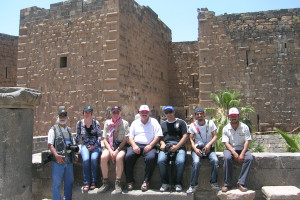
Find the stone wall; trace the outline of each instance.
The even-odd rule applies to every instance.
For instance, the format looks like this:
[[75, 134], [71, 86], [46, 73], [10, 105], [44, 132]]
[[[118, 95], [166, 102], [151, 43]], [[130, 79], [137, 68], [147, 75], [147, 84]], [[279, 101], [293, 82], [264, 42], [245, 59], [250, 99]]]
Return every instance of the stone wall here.
[[[264, 186], [279, 186], [292, 185], [300, 188], [300, 183], [299, 179], [300, 173], [300, 153], [253, 153], [254, 161], [247, 180], [247, 187], [252, 190], [256, 191], [256, 200], [264, 199], [261, 192], [261, 188]], [[38, 162], [33, 164], [33, 193], [36, 199], [51, 198], [51, 163], [44, 165]], [[200, 169], [198, 189], [194, 195], [194, 199], [210, 199], [217, 200], [216, 192], [212, 191], [209, 183], [211, 170], [210, 161], [204, 158]], [[127, 193], [115, 197], [110, 194], [112, 190], [108, 191], [104, 194], [81, 194], [82, 178], [82, 166], [81, 159], [79, 159], [80, 162], [74, 166], [74, 170], [75, 180], [72, 199], [93, 199], [97, 198], [108, 199], [122, 199], [122, 195]], [[135, 166], [135, 175], [134, 173], [135, 182], [134, 186], [136, 190], [140, 190], [140, 186], [143, 180], [144, 170], [144, 160], [139, 158]], [[191, 155], [188, 152], [186, 159], [186, 163], [182, 183], [184, 192], [188, 189], [190, 180], [192, 161]], [[161, 195], [163, 194], [158, 191], [161, 185], [158, 167], [156, 166], [149, 187]], [[219, 160], [218, 183], [223, 186], [223, 153], [219, 152], [217, 153]], [[237, 181], [241, 169], [241, 165], [234, 162], [233, 171], [233, 182]], [[112, 186], [115, 178], [114, 165], [110, 162], [109, 179]], [[123, 188], [125, 187], [125, 176], [123, 172], [122, 181], [121, 181]], [[140, 199], [147, 194], [143, 193], [139, 198]], [[151, 193], [155, 193], [152, 190]]]
[[16, 80], [17, 74], [17, 66], [18, 38], [17, 36], [13, 36], [0, 33], [0, 87], [11, 87], [16, 86], [17, 78]]
[[132, 0], [125, 1], [111, 0], [92, 1], [73, 0], [50, 5], [50, 10], [34, 7], [21, 10], [18, 70], [18, 76], [17, 81], [18, 85], [38, 89], [43, 95], [41, 106], [36, 108], [35, 116], [34, 135], [46, 135], [56, 116], [59, 106], [64, 106], [69, 113], [70, 126], [74, 128], [77, 121], [81, 118], [83, 106], [90, 105], [94, 108], [93, 116], [102, 123], [107, 117], [107, 109], [113, 105], [120, 104], [123, 108], [125, 119], [132, 121], [140, 104], [149, 104], [153, 111], [152, 116], [159, 112], [159, 104], [167, 102], [168, 87], [167, 83], [168, 79], [167, 67], [168, 61], [168, 46], [171, 41], [171, 31], [158, 19], [156, 14], [149, 8], [141, 7]]
[[198, 17], [199, 23], [199, 68], [200, 84], [199, 103], [205, 107], [214, 106], [209, 98], [210, 93], [215, 93], [219, 90], [234, 90], [241, 92], [244, 105], [251, 105], [255, 108], [260, 119], [260, 131], [270, 130], [274, 127], [289, 131], [299, 126], [299, 119], [300, 105], [299, 101], [300, 61], [300, 25], [299, 14], [300, 9], [280, 10], [269, 11], [215, 16], [215, 13], [206, 9], [202, 9], [199, 13]]
[[[172, 62], [169, 67], [169, 94], [170, 104], [179, 107], [184, 107], [188, 105], [195, 104], [199, 104], [199, 59], [198, 42], [194, 41], [195, 42], [180, 42], [172, 43], [171, 48], [170, 55], [170, 59]], [[180, 115], [182, 119], [186, 119], [190, 113], [188, 108], [181, 111]]]

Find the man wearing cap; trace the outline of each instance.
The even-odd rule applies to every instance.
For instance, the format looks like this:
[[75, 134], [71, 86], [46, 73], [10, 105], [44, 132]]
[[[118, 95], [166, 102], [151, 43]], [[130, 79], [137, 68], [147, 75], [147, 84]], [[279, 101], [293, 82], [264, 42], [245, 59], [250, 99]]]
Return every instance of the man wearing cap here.
[[222, 188], [222, 192], [226, 192], [231, 189], [232, 185], [232, 157], [237, 163], [242, 163], [242, 168], [237, 184], [238, 189], [243, 192], [247, 191], [247, 188], [245, 186], [246, 179], [251, 167], [253, 161], [253, 157], [248, 149], [249, 143], [251, 140], [251, 135], [249, 129], [247, 125], [239, 121], [239, 110], [234, 107], [230, 108], [228, 118], [229, 116], [230, 123], [223, 128], [222, 141], [225, 145], [226, 149], [224, 151], [224, 185]]
[[75, 143], [72, 136], [71, 128], [66, 125], [68, 119], [66, 110], [60, 110], [57, 117], [56, 124], [52, 126], [48, 133], [48, 147], [55, 158], [52, 162], [52, 177], [53, 183], [52, 187], [53, 199], [56, 200], [61, 200], [60, 191], [60, 184], [63, 179], [64, 198], [62, 199], [71, 200], [72, 198], [72, 188], [74, 180], [73, 171], [73, 166], [72, 162], [77, 162], [78, 156], [72, 156], [72, 152], [66, 149], [68, 145], [74, 145]]
[[125, 120], [121, 118], [121, 106], [113, 106], [111, 110], [111, 119], [106, 120], [104, 125], [103, 136], [103, 140], [104, 146], [103, 151], [101, 157], [101, 163], [100, 161], [101, 166], [103, 181], [103, 185], [99, 188], [98, 193], [104, 192], [109, 189], [108, 176], [109, 169], [108, 166], [108, 161], [111, 160], [116, 164], [116, 171], [115, 190], [112, 192], [115, 194], [121, 193], [122, 191], [120, 182], [123, 171], [124, 165], [124, 159], [127, 149], [128, 145], [127, 144], [127, 140], [129, 132], [129, 123]]
[[133, 171], [136, 160], [142, 155], [144, 157], [145, 165], [145, 170], [144, 181], [141, 187], [141, 190], [144, 191], [148, 190], [149, 186], [149, 182], [155, 167], [156, 162], [155, 158], [156, 150], [155, 146], [163, 135], [160, 125], [156, 119], [149, 117], [150, 113], [150, 108], [146, 105], [141, 105], [139, 110], [140, 118], [133, 121], [130, 128], [129, 137], [129, 142], [131, 146], [128, 148], [127, 153], [125, 157], [125, 166], [127, 182], [127, 189], [132, 191], [134, 182], [133, 175]]
[[194, 112], [196, 121], [191, 124], [188, 131], [190, 134], [190, 139], [192, 150], [192, 157], [193, 159], [191, 175], [191, 180], [189, 190], [188, 188], [187, 193], [194, 193], [198, 185], [198, 180], [199, 172], [201, 164], [200, 159], [209, 158], [212, 167], [211, 170], [211, 177], [210, 182], [212, 189], [216, 190], [220, 190], [222, 188], [217, 184], [218, 172], [219, 162], [216, 154], [213, 145], [216, 141], [218, 137], [216, 132], [217, 128], [213, 121], [205, 119], [205, 113], [203, 108], [197, 107]]
[[[185, 121], [181, 119], [175, 118], [175, 109], [171, 106], [166, 106], [163, 110], [167, 120], [161, 123], [162, 133], [163, 131], [163, 137], [160, 141], [160, 151], [158, 155], [158, 163], [161, 181], [162, 185], [160, 189], [161, 193], [171, 189], [171, 185], [169, 183], [168, 170], [168, 160], [171, 159], [170, 156], [174, 156], [176, 171], [175, 180], [174, 178], [175, 189], [178, 193], [182, 191], [182, 178], [184, 170], [185, 164], [186, 149], [184, 145], [188, 138], [187, 129], [187, 125]], [[174, 177], [169, 177], [172, 179]]]

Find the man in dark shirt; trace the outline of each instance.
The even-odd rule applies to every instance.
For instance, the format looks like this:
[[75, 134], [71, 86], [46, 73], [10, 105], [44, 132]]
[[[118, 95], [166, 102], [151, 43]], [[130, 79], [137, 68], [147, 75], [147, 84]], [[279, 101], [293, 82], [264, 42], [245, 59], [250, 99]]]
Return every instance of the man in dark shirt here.
[[175, 186], [175, 190], [178, 192], [182, 191], [182, 186], [181, 182], [183, 173], [184, 171], [185, 163], [186, 149], [184, 145], [188, 138], [187, 129], [187, 125], [185, 121], [177, 118], [175, 118], [175, 109], [171, 106], [166, 106], [164, 109], [164, 113], [167, 119], [167, 120], [161, 123], [162, 133], [163, 131], [163, 137], [160, 142], [160, 151], [158, 155], [158, 163], [159, 169], [162, 185], [160, 189], [161, 193], [171, 189], [169, 182], [168, 171], [167, 172], [168, 166], [168, 160], [171, 153], [176, 153], [175, 163], [176, 175], [174, 182]]

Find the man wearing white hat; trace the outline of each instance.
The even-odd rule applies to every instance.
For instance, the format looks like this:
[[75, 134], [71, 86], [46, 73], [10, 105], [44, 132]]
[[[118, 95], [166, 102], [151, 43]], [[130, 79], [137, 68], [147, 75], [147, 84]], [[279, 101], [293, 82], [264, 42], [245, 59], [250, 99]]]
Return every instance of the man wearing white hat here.
[[149, 116], [151, 111], [147, 105], [141, 105], [139, 110], [140, 118], [133, 121], [130, 127], [129, 137], [128, 140], [131, 146], [128, 148], [127, 153], [125, 157], [125, 167], [127, 183], [127, 189], [132, 190], [134, 181], [133, 177], [133, 173], [134, 165], [137, 159], [142, 155], [145, 161], [145, 172], [144, 181], [141, 187], [141, 190], [144, 191], [148, 190], [149, 186], [149, 182], [155, 167], [156, 163], [155, 157], [156, 155], [156, 150], [155, 146], [159, 141], [162, 136], [163, 136], [161, 127], [157, 120]]
[[242, 169], [237, 183], [237, 187], [240, 191], [245, 192], [248, 190], [245, 186], [246, 179], [251, 167], [253, 161], [253, 157], [248, 149], [249, 143], [252, 139], [250, 134], [249, 127], [245, 124], [239, 121], [239, 110], [236, 107], [230, 108], [228, 116], [231, 122], [223, 128], [222, 141], [225, 145], [226, 149], [224, 151], [224, 185], [222, 188], [222, 192], [226, 192], [231, 189], [232, 185], [232, 158], [237, 162], [242, 164]]

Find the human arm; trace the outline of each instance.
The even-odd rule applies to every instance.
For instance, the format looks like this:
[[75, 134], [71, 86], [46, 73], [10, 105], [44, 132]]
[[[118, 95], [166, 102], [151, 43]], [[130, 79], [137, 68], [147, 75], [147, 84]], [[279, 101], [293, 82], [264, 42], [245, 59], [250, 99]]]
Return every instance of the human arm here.
[[175, 152], [176, 151], [185, 144], [188, 138], [188, 134], [186, 133], [185, 133], [178, 143], [176, 145], [172, 145], [170, 149], [171, 152]]
[[218, 137], [216, 131], [216, 130], [212, 132], [212, 134], [213, 138], [205, 145], [204, 149], [206, 154], [208, 154], [210, 151], [212, 145], [217, 141]]
[[48, 147], [51, 152], [55, 158], [57, 163], [61, 164], [64, 163], [63, 157], [64, 159], [65, 157], [66, 156], [59, 155], [56, 151], [53, 145], [54, 144], [48, 144]]
[[156, 144], [160, 141], [161, 137], [162, 136], [155, 136], [154, 139], [149, 143], [151, 144], [146, 145], [143, 151], [146, 153], [148, 152], [155, 147]]
[[129, 137], [128, 142], [129, 140], [129, 143], [131, 146], [134, 152], [134, 153], [139, 154], [140, 154], [140, 149], [136, 144], [134, 140], [134, 139]]

